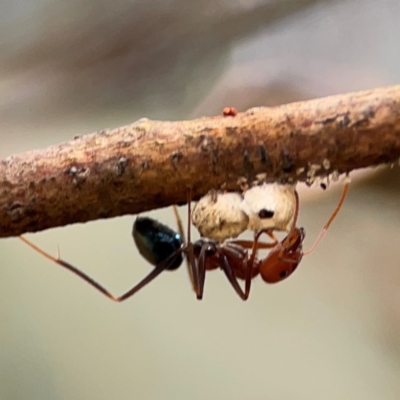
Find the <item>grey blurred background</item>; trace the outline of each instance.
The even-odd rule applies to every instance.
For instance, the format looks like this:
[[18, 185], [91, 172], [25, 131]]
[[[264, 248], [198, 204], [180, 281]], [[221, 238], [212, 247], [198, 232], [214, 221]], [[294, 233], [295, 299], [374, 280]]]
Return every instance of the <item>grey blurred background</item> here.
[[[115, 305], [69, 273], [36, 254], [16, 239], [0, 240], [0, 400], [123, 399], [399, 399], [400, 395], [400, 244], [399, 167], [364, 172], [353, 182], [346, 204], [319, 248], [304, 260], [294, 275], [282, 284], [269, 286], [256, 279], [249, 302], [241, 302], [219, 270], [208, 274], [204, 301], [195, 301], [185, 269], [163, 275], [128, 302]], [[127, 124], [140, 117], [180, 119], [221, 113], [223, 106], [234, 106], [242, 111], [252, 106], [269, 105], [400, 83], [400, 3], [396, 0], [301, 1], [253, 0], [187, 1], [69, 0], [3, 0], [0, 4], [0, 157], [52, 144], [99, 129]], [[56, 229], [30, 236], [34, 242], [55, 254], [59, 243], [63, 258], [82, 268], [116, 294], [123, 292], [149, 272], [149, 267], [138, 255], [130, 235], [134, 216]], [[329, 216], [339, 197], [340, 185], [325, 192], [300, 186], [301, 204], [300, 224], [307, 229], [306, 248], [310, 245]], [[175, 226], [171, 208], [151, 214], [163, 222]]]

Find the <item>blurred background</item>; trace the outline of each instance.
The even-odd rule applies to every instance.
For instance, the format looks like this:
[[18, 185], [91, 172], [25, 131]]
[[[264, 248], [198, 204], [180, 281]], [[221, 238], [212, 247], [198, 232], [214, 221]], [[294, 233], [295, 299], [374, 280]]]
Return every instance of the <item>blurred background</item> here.
[[[0, 400], [175, 399], [400, 399], [400, 243], [399, 167], [363, 171], [353, 183], [343, 209], [318, 249], [304, 259], [295, 274], [282, 284], [268, 286], [258, 279], [254, 282], [249, 302], [242, 303], [219, 270], [207, 274], [205, 300], [198, 302], [191, 290], [185, 268], [163, 275], [124, 304], [112, 303], [79, 279], [38, 255], [15, 238], [0, 240]], [[224, 106], [234, 106], [241, 111], [253, 106], [271, 105], [400, 83], [400, 3], [396, 0], [246, 0], [200, 0], [194, 3], [182, 0], [70, 0], [3, 0], [0, 4], [0, 157], [69, 140], [75, 135], [127, 124], [141, 117], [156, 119], [184, 119], [220, 113]], [[82, 268], [115, 294], [122, 293], [149, 272], [149, 266], [139, 257], [130, 235], [134, 216], [60, 228], [28, 236], [36, 243], [55, 255], [58, 243], [63, 258]], [[307, 229], [306, 249], [310, 246], [337, 203], [341, 184], [324, 191], [300, 186], [301, 205], [300, 224]], [[171, 208], [150, 214], [163, 222], [175, 227]], [[186, 207], [179, 208], [186, 220]]]

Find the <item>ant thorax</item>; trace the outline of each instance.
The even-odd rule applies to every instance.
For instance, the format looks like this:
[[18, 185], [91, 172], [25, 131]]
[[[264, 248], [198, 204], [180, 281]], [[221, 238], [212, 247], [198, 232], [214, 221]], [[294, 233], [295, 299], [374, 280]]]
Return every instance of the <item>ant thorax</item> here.
[[278, 230], [285, 231], [289, 231], [293, 221], [296, 207], [295, 184], [261, 183], [263, 184], [254, 186], [246, 190], [243, 195], [244, 197], [241, 206], [242, 211], [249, 217], [249, 223], [247, 229], [257, 231], [264, 229]]
[[192, 223], [198, 230], [201, 236], [214, 240], [221, 243], [230, 238], [235, 238], [248, 228], [249, 217], [241, 210], [241, 205], [243, 198], [241, 194], [236, 192], [221, 192], [213, 190], [199, 200], [195, 206], [192, 213]]

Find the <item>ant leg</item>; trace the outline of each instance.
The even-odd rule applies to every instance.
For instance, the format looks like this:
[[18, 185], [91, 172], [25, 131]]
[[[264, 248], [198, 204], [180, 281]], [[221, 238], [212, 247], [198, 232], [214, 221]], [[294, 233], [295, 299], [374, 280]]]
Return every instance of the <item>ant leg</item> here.
[[191, 239], [191, 229], [192, 221], [191, 223], [192, 213], [191, 209], [192, 189], [188, 187], [187, 192], [187, 196], [188, 218], [188, 225], [187, 229], [188, 235], [188, 244], [187, 242], [189, 253], [188, 251], [190, 266], [190, 272], [192, 279], [193, 283], [192, 285], [197, 295], [199, 294], [199, 289], [198, 272], [196, 268], [196, 264], [193, 247]]
[[188, 237], [188, 243], [191, 242], [191, 197], [192, 197], [191, 193], [192, 189], [188, 187], [187, 192], [187, 198], [188, 216], [188, 223], [187, 227]]
[[297, 222], [299, 211], [299, 196], [297, 191], [295, 191], [295, 200], [296, 204], [295, 207], [295, 211], [293, 219], [292, 224], [289, 231], [287, 236], [283, 239], [281, 243], [282, 247], [279, 254], [279, 259], [280, 259], [283, 253], [287, 248], [288, 247], [287, 245], [293, 238], [296, 239], [298, 235], [297, 234]]
[[287, 236], [284, 238], [280, 244], [281, 246], [280, 250], [278, 254], [278, 260], [280, 261], [294, 263], [293, 260], [287, 260], [283, 259], [283, 255], [290, 245], [292, 240], [297, 240], [298, 236], [298, 231], [296, 226], [299, 212], [299, 196], [297, 191], [295, 191], [295, 199], [296, 203], [295, 207], [295, 211], [292, 224]]
[[[179, 233], [184, 243], [187, 244], [183, 227], [183, 223], [179, 213], [176, 205], [173, 205], [173, 209], [174, 213], [177, 223]], [[193, 276], [196, 274], [192, 271], [195, 271], [195, 268], [192, 268], [190, 263], [189, 262], [189, 257], [185, 257], [185, 260], [186, 264], [193, 290], [197, 293], [197, 290], [195, 285]]]
[[[188, 248], [187, 255], [185, 258], [187, 268], [192, 287], [197, 295], [199, 291], [198, 282], [195, 280], [198, 275], [196, 271], [196, 264], [193, 255], [193, 248], [191, 253], [190, 248], [191, 246], [191, 242], [186, 242], [183, 226], [182, 220], [179, 213], [176, 205], [173, 205], [173, 209], [177, 223], [179, 232], [185, 244], [188, 244]], [[189, 207], [191, 196], [192, 195], [188, 194], [188, 207]], [[189, 214], [190, 216], [190, 209]], [[189, 237], [190, 239], [190, 232]], [[187, 228], [190, 229], [190, 227]]]
[[160, 263], [143, 279], [132, 288], [124, 294], [114, 299], [117, 302], [121, 302], [127, 299], [132, 296], [149, 283], [172, 264], [176, 256], [180, 254], [183, 251], [184, 247], [182, 247]]
[[191, 280], [193, 276], [193, 281], [192, 285], [194, 290], [196, 294], [196, 296], [199, 296], [199, 284], [198, 271], [196, 265], [196, 260], [194, 252], [193, 244], [192, 243], [188, 243], [185, 250], [186, 256], [189, 260], [189, 267], [190, 265], [189, 273], [191, 278]]
[[[251, 256], [247, 263], [247, 271], [245, 281], [245, 295], [247, 299], [250, 292], [251, 287], [251, 283], [253, 276], [252, 274], [253, 270], [253, 266], [259, 249], [270, 249], [275, 247], [279, 242], [276, 236], [271, 231], [267, 230], [263, 230], [256, 234], [253, 241], [241, 240], [237, 240], [230, 242], [240, 246], [244, 248], [250, 249], [251, 247], [252, 251]], [[269, 237], [273, 239], [272, 243], [259, 242], [259, 238], [262, 233], [266, 233]]]
[[19, 236], [18, 238], [30, 247], [46, 258], [70, 271], [82, 279], [110, 299], [116, 302], [121, 302], [130, 297], [160, 274], [164, 270], [173, 262], [175, 257], [183, 251], [183, 248], [178, 250], [157, 266], [154, 269], [151, 273], [126, 293], [120, 297], [116, 297], [92, 278], [82, 271], [65, 261], [59, 258], [56, 258], [47, 253], [31, 242], [23, 236]]
[[194, 255], [193, 246], [191, 240], [191, 187], [187, 191], [187, 196], [188, 218], [188, 224], [187, 228], [188, 236], [186, 243], [185, 238], [183, 224], [177, 209], [175, 205], [173, 207], [176, 219], [177, 219], [178, 229], [183, 239], [187, 246], [186, 257], [186, 263], [191, 283], [193, 289], [198, 296], [199, 292], [198, 272], [196, 267], [196, 263]]
[[58, 258], [56, 258], [47, 253], [31, 242], [23, 236], [18, 236], [18, 238], [30, 247], [43, 256], [53, 262], [67, 269], [75, 274], [84, 280], [106, 296], [111, 300], [116, 301], [116, 298], [106, 289], [86, 274], [75, 267], [64, 261]]
[[232, 269], [229, 264], [228, 260], [226, 256], [222, 254], [220, 257], [220, 260], [222, 264], [221, 267], [232, 286], [236, 292], [243, 301], [247, 300], [248, 296], [242, 289], [239, 284], [233, 270]]
[[[183, 243], [187, 244], [183, 227], [183, 223], [179, 213], [176, 205], [172, 205], [173, 209], [178, 228], [179, 233], [182, 239]], [[185, 258], [187, 269], [189, 272], [189, 274], [192, 286], [194, 289], [194, 284], [192, 274], [190, 267], [188, 258], [186, 257]]]
[[[247, 272], [245, 280], [245, 298], [247, 299], [250, 293], [251, 288], [251, 284], [253, 276], [253, 269], [258, 251], [260, 249], [273, 248], [278, 245], [279, 241], [275, 235], [270, 230], [266, 229], [258, 232], [255, 236], [253, 242], [247, 242], [253, 246], [251, 246], [252, 250], [250, 258], [247, 262]], [[275, 241], [272, 243], [267, 243], [259, 242], [259, 237], [264, 233], [270, 237]], [[245, 247], [246, 245], [242, 246]]]
[[206, 273], [206, 252], [207, 248], [205, 247], [208, 245], [203, 245], [201, 249], [198, 261], [198, 269], [199, 287], [199, 291], [197, 297], [198, 300], [201, 300], [203, 296], [205, 279]]
[[319, 244], [329, 228], [331, 224], [338, 214], [343, 204], [347, 194], [349, 186], [349, 182], [345, 182], [340, 199], [335, 209], [329, 219], [320, 232], [317, 238], [314, 243], [309, 250], [303, 253], [303, 255], [308, 255], [312, 253], [316, 248]]
[[[263, 230], [262, 233], [266, 233], [273, 241], [272, 243], [259, 242], [257, 237], [257, 249], [269, 249], [275, 247], [276, 245], [279, 241], [275, 235], [271, 232], [268, 230]], [[251, 241], [247, 240], [234, 240], [230, 242], [238, 245], [244, 248], [251, 249], [253, 248], [253, 244], [255, 240]], [[256, 236], [260, 236], [258, 233]]]
[[253, 268], [258, 251], [260, 243], [258, 241], [262, 233], [265, 233], [269, 235], [274, 241], [275, 242], [271, 244], [271, 247], [275, 247], [277, 245], [278, 241], [278, 240], [275, 235], [271, 232], [267, 230], [262, 230], [255, 235], [254, 240], [252, 244], [252, 250], [250, 258], [247, 262], [247, 272], [245, 280], [245, 295], [246, 299], [247, 299], [250, 293], [251, 288], [251, 284], [253, 276], [252, 277]]
[[[267, 249], [274, 248], [279, 242], [278, 238], [269, 230], [271, 229], [263, 229], [256, 233], [253, 241], [233, 241], [233, 243], [238, 244], [245, 248], [250, 248], [254, 250], [263, 249]], [[273, 242], [271, 243], [260, 242], [259, 239], [262, 234], [267, 234], [269, 237], [273, 239]], [[255, 258], [255, 253], [254, 256]]]

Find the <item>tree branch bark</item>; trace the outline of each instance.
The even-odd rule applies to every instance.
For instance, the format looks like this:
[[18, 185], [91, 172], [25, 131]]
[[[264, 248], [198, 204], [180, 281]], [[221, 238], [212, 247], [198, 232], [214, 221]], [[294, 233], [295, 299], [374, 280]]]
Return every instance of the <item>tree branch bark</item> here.
[[217, 188], [226, 183], [228, 189], [236, 189], [239, 176], [251, 179], [258, 173], [266, 173], [269, 179], [306, 181], [318, 176], [348, 172], [352, 170], [397, 161], [400, 156], [400, 85], [391, 87], [330, 97], [269, 108], [261, 107], [252, 109], [233, 117], [220, 116], [193, 120], [172, 122], [141, 119], [127, 126], [78, 137], [71, 141], [43, 149], [12, 156], [0, 162], [0, 237], [7, 237], [68, 224], [137, 213], [153, 209], [186, 202], [186, 188], [192, 186], [194, 201], [213, 188]]

